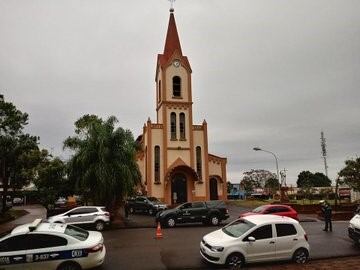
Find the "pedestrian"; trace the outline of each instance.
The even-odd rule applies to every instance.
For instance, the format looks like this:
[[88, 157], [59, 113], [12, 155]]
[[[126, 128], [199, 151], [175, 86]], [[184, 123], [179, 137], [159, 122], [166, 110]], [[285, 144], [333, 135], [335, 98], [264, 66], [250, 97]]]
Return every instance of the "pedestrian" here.
[[323, 231], [328, 231], [332, 232], [332, 209], [330, 205], [327, 201], [320, 201], [321, 205], [322, 203], [321, 210], [322, 212], [324, 217], [325, 225], [325, 229], [324, 227]]
[[129, 210], [128, 200], [125, 200], [124, 210], [125, 212], [125, 218], [127, 219], [128, 218]]

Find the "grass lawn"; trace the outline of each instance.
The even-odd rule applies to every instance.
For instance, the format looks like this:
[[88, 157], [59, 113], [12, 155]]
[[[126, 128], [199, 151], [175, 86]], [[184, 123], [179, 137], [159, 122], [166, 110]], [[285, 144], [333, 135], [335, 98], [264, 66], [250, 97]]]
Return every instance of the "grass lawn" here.
[[0, 224], [1, 224], [14, 220], [27, 214], [29, 213], [25, 210], [18, 210], [10, 209], [4, 214], [0, 214]]

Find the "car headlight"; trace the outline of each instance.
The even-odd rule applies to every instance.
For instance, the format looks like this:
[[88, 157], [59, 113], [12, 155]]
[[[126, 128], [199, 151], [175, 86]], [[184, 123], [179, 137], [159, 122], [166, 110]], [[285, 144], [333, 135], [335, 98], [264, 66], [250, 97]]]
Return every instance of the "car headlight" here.
[[354, 229], [355, 228], [353, 224], [350, 223], [349, 226], [349, 228]]
[[222, 252], [224, 249], [224, 247], [218, 246], [213, 246], [209, 249], [211, 249], [211, 251], [218, 252]]

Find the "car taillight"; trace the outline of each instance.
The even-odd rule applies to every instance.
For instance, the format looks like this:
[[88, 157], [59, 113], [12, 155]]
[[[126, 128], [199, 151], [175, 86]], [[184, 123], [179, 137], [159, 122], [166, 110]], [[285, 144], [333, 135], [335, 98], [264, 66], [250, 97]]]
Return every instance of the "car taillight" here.
[[103, 250], [103, 244], [97, 244], [97, 245], [91, 248], [88, 248], [87, 251], [89, 253], [95, 253]]
[[308, 237], [307, 234], [304, 234], [304, 237], [306, 241], [308, 241]]
[[226, 210], [226, 214], [230, 213], [229, 212], [227, 208]]
[[105, 212], [104, 215], [106, 216], [110, 216], [110, 213], [109, 212]]

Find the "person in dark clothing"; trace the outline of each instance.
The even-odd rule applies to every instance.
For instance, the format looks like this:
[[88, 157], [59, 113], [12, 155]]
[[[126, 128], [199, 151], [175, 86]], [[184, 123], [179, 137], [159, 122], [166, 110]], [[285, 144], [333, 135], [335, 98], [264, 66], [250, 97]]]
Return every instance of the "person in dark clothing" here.
[[129, 207], [128, 202], [126, 199], [125, 202], [124, 208], [125, 214], [125, 218], [128, 218], [129, 212]]
[[325, 224], [325, 229], [324, 227], [323, 231], [328, 231], [328, 228], [331, 233], [332, 231], [332, 209], [330, 205], [325, 201], [323, 201], [322, 204], [321, 210], [324, 216]]

